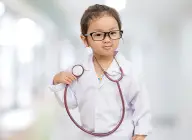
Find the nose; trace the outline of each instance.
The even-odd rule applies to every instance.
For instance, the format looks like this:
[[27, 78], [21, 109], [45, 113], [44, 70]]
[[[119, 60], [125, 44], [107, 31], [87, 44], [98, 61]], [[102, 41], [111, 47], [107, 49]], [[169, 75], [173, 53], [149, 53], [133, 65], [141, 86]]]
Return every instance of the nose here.
[[110, 35], [106, 33], [104, 37], [104, 42], [110, 42], [111, 40], [110, 36], [108, 36]]

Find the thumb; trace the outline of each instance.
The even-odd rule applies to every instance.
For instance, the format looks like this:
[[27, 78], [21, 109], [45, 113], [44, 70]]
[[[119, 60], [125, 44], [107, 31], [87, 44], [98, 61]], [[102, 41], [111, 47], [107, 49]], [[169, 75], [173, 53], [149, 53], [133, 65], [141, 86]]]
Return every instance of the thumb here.
[[132, 140], [136, 140], [136, 136], [134, 136], [133, 135]]

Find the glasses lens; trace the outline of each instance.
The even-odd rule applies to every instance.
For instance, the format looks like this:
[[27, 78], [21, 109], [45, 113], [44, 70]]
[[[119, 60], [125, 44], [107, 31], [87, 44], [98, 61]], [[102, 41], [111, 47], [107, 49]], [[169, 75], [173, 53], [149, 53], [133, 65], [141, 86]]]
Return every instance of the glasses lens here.
[[111, 31], [109, 34], [110, 38], [113, 39], [117, 39], [121, 38], [121, 31]]
[[97, 33], [93, 33], [92, 36], [93, 40], [103, 40], [104, 36], [105, 33], [101, 32], [95, 32]]

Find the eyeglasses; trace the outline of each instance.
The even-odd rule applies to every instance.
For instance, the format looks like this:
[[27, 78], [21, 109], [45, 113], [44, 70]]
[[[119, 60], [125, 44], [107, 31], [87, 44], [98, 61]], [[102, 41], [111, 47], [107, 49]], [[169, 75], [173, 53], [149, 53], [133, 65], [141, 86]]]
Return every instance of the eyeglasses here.
[[89, 34], [85, 34], [84, 36], [89, 36], [90, 35], [94, 41], [101, 41], [105, 39], [106, 35], [108, 35], [112, 40], [116, 40], [122, 38], [123, 31], [121, 30], [112, 30], [114, 31], [106, 32], [93, 32]]

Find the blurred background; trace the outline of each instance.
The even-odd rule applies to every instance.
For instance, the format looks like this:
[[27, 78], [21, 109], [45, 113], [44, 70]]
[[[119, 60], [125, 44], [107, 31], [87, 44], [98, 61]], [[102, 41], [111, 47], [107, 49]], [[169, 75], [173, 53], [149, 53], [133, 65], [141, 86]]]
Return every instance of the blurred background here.
[[[56, 72], [69, 66], [79, 57], [85, 53], [89, 53], [79, 38], [80, 32], [80, 19], [85, 9], [90, 5], [97, 3], [106, 4], [115, 8], [119, 11], [123, 22], [124, 40], [120, 44], [120, 49], [127, 59], [133, 62], [135, 71], [139, 74], [143, 73], [145, 82], [149, 91], [152, 106], [153, 120], [153, 133], [146, 139], [151, 140], [172, 140], [191, 139], [192, 121], [192, 64], [190, 60], [192, 60], [192, 0], [91, 0], [0, 0], [0, 140], [49, 140], [78, 139], [77, 130], [68, 118], [64, 110], [57, 102], [53, 93], [49, 91], [48, 87], [51, 83], [53, 77]], [[78, 117], [77, 109], [71, 112]]]

